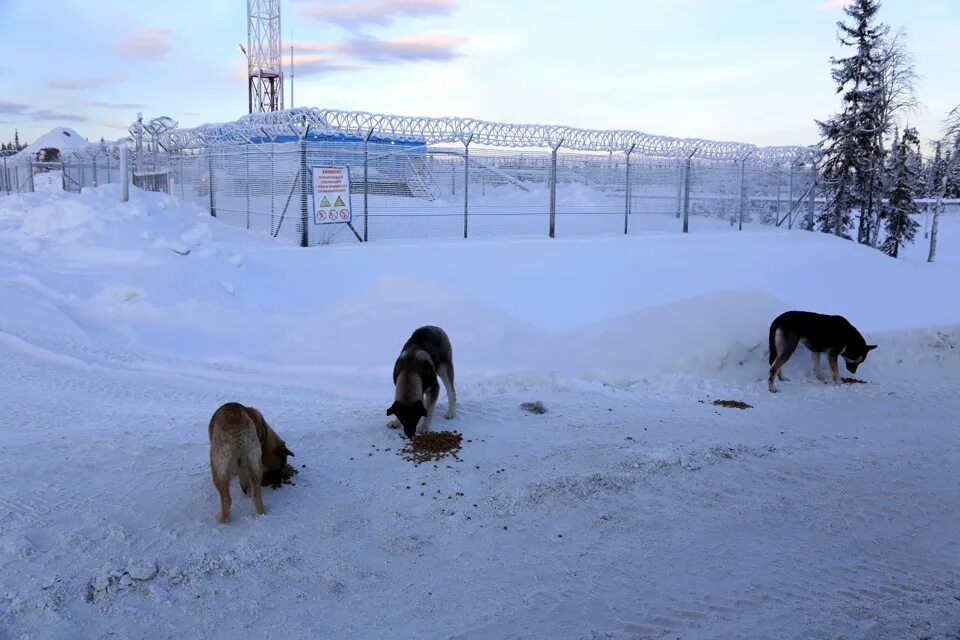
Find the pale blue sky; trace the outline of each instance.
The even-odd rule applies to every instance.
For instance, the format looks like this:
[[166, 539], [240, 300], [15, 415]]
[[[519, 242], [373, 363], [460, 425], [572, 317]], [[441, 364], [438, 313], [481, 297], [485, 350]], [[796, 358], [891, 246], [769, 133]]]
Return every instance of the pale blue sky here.
[[[295, 105], [431, 116], [458, 116], [512, 122], [560, 124], [588, 128], [624, 128], [668, 135], [734, 140], [760, 144], [805, 144], [817, 141], [813, 118], [831, 115], [839, 105], [829, 74], [828, 57], [841, 53], [834, 34], [842, 0], [394, 0], [283, 0], [284, 64], [288, 72], [290, 32], [297, 45]], [[120, 137], [140, 108], [147, 118], [167, 114], [185, 126], [231, 120], [246, 114], [245, 61], [235, 44], [246, 41], [246, 0], [0, 0], [0, 140], [10, 139], [15, 126], [28, 141], [59, 124], [72, 127], [91, 139]], [[921, 74], [920, 97], [927, 109], [914, 118], [924, 138], [936, 137], [943, 114], [960, 101], [960, 70], [955, 43], [960, 31], [960, 0], [886, 0], [880, 15], [890, 26], [905, 28]]]

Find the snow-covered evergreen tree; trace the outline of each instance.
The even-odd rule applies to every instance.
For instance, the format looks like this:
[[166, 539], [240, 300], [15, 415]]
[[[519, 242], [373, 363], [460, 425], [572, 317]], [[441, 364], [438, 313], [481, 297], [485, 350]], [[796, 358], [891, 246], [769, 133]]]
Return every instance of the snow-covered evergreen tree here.
[[884, 155], [882, 135], [888, 125], [885, 119], [882, 60], [883, 38], [888, 30], [886, 26], [876, 23], [876, 15], [880, 7], [880, 0], [855, 0], [844, 10], [853, 24], [838, 23], [840, 41], [845, 46], [854, 48], [855, 52], [849, 57], [832, 59], [832, 76], [842, 96], [843, 111], [824, 122], [817, 121], [823, 137], [822, 174], [827, 203], [818, 220], [820, 230], [850, 238], [847, 232], [852, 223], [854, 210], [859, 210], [858, 241], [869, 244], [874, 220], [874, 212], [880, 201]]
[[919, 212], [919, 207], [915, 202], [921, 170], [919, 162], [919, 137], [915, 129], [907, 128], [901, 140], [895, 140], [890, 154], [888, 203], [884, 209], [884, 218], [886, 237], [880, 248], [885, 253], [895, 258], [899, 255], [900, 248], [914, 241], [919, 224], [913, 217]]
[[936, 196], [937, 201], [934, 210], [934, 214], [930, 232], [930, 247], [928, 255], [928, 262], [933, 262], [935, 258], [937, 245], [939, 217], [943, 209], [943, 200], [947, 193], [948, 185], [960, 166], [957, 161], [960, 156], [960, 104], [949, 113], [945, 123], [945, 130], [943, 138], [943, 145], [949, 149], [940, 164]]
[[18, 151], [22, 150], [25, 146], [20, 144], [18, 131], [16, 128], [15, 130], [14, 144], [14, 148], [17, 152]]

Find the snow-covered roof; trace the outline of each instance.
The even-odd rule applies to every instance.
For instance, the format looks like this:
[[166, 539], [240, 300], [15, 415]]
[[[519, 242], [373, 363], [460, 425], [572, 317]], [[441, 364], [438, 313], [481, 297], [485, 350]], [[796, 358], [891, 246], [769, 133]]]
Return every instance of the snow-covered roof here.
[[50, 148], [56, 148], [62, 153], [84, 149], [89, 143], [83, 136], [73, 129], [64, 127], [56, 127], [40, 137], [12, 157], [16, 159], [34, 155], [43, 149]]

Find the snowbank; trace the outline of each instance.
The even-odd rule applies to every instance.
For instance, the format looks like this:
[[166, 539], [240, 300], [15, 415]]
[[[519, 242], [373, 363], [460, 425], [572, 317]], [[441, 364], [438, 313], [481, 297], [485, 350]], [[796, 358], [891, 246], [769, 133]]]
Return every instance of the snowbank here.
[[[0, 277], [2, 329], [54, 351], [93, 353], [112, 361], [168, 361], [171, 367], [221, 366], [253, 372], [277, 371], [324, 377], [335, 371], [364, 371], [387, 379], [396, 351], [415, 326], [440, 323], [452, 335], [459, 371], [471, 375], [556, 373], [620, 382], [680, 374], [750, 380], [763, 376], [768, 322], [783, 309], [797, 308], [844, 314], [868, 336], [960, 325], [960, 299], [940, 294], [955, 286], [958, 264], [892, 260], [868, 248], [820, 234], [778, 231], [658, 234], [617, 237], [367, 244], [303, 249], [278, 245], [270, 237], [223, 226], [203, 211], [162, 195], [133, 190], [131, 203], [120, 204], [116, 184], [72, 194], [40, 193], [0, 198], [0, 255], [7, 266]], [[875, 359], [914, 357], [884, 347]], [[25, 296], [35, 299], [41, 314], [24, 313]], [[944, 225], [944, 245], [953, 243], [949, 225]]]

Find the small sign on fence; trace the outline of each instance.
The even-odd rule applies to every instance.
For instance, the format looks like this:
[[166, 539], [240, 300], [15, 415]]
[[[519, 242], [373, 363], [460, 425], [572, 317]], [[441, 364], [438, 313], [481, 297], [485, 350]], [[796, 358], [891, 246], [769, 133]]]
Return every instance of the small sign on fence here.
[[350, 195], [350, 188], [349, 167], [312, 167], [314, 224], [348, 223], [352, 222], [352, 213]]

